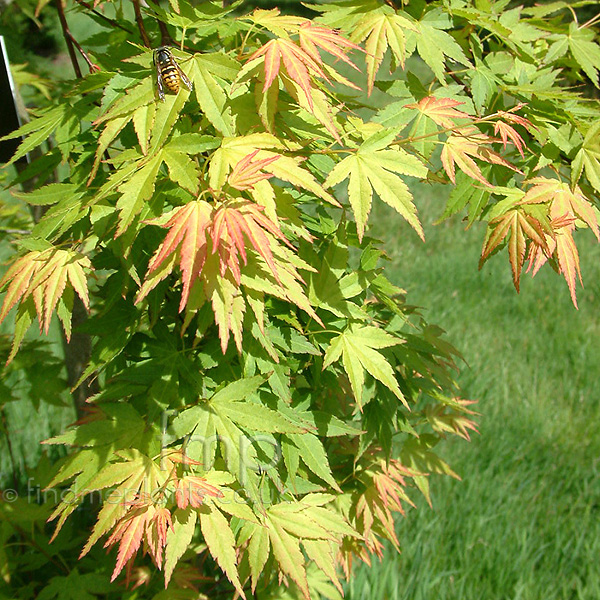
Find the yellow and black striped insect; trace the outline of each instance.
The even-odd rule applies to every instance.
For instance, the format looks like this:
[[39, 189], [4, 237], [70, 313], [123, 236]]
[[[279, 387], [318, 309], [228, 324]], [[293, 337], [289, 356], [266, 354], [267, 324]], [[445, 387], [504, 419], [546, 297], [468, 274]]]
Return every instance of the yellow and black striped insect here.
[[182, 70], [175, 60], [170, 49], [164, 45], [154, 50], [153, 61], [156, 68], [158, 93], [160, 100], [164, 102], [165, 94], [164, 88], [176, 94], [179, 90], [181, 81], [191, 92], [192, 88], [192, 83]]

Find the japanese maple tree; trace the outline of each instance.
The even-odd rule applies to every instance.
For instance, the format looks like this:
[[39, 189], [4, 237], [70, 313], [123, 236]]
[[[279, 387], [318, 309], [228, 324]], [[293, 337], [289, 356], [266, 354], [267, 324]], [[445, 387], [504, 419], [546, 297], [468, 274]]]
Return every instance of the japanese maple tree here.
[[[600, 105], [589, 91], [599, 87], [600, 56], [595, 19], [579, 24], [565, 2], [525, 8], [507, 2], [347, 0], [310, 5], [313, 18], [219, 2], [133, 3], [133, 12], [109, 1], [70, 7], [95, 20], [101, 32], [79, 41], [70, 30], [63, 0], [56, 3], [76, 75], [30, 109], [30, 120], [6, 139], [23, 138], [5, 173], [18, 208], [3, 215], [13, 255], [0, 284], [4, 291], [0, 322], [13, 323], [6, 370], [37, 342], [26, 333], [35, 320], [47, 335], [57, 315], [67, 352], [76, 334], [89, 340], [91, 351], [84, 368], [61, 384], [66, 391], [87, 383], [90, 392], [73, 425], [44, 444], [67, 448], [53, 465], [43, 463], [38, 476], [48, 494], [36, 510], [20, 499], [2, 538], [5, 581], [25, 583], [33, 559], [38, 573], [27, 597], [186, 598], [210, 597], [339, 598], [356, 562], [382, 556], [386, 545], [402, 548], [393, 523], [422, 494], [429, 504], [431, 474], [458, 476], [438, 454], [437, 444], [450, 435], [467, 439], [477, 426], [471, 400], [462, 399], [453, 377], [460, 357], [438, 327], [428, 324], [385, 273], [385, 243], [371, 237], [369, 223], [373, 202], [384, 202], [425, 242], [417, 190], [432, 180], [452, 187], [443, 216], [465, 213], [468, 225], [480, 220], [488, 224], [480, 261], [506, 253], [517, 292], [524, 266], [534, 274], [547, 264], [565, 278], [575, 307], [577, 279], [581, 280], [576, 238], [586, 228], [600, 241], [596, 207], [600, 190]], [[156, 82], [178, 66], [191, 82], [159, 99]], [[162, 66], [152, 51], [168, 45], [174, 62]], [[35, 560], [12, 542], [20, 535], [28, 538]], [[29, 165], [10, 169], [29, 154]], [[37, 12], [54, 9], [41, 0]], [[21, 527], [19, 509], [30, 521]], [[90, 67], [82, 74], [78, 56]], [[48, 369], [57, 366], [47, 351]]]

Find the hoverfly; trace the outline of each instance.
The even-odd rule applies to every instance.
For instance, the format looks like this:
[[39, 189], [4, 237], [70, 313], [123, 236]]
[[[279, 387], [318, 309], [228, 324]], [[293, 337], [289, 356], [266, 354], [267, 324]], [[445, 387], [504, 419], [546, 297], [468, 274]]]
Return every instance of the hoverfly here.
[[191, 92], [192, 88], [192, 83], [182, 70], [175, 60], [170, 49], [164, 45], [154, 50], [153, 61], [156, 67], [158, 94], [161, 101], [164, 101], [165, 95], [164, 88], [166, 87], [171, 93], [178, 93], [180, 86], [180, 80]]

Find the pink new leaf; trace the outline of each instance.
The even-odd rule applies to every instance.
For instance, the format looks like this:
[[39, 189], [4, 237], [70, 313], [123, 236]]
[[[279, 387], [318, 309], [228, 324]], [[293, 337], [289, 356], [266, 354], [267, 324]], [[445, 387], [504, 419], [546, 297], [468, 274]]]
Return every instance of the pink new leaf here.
[[179, 310], [183, 310], [187, 302], [192, 285], [199, 276], [207, 256], [207, 230], [211, 222], [212, 208], [207, 202], [198, 200], [189, 203], [173, 211], [170, 218], [163, 227], [168, 228], [169, 232], [148, 265], [148, 274], [145, 282], [137, 296], [136, 303], [140, 302], [158, 283], [168, 275], [170, 271], [161, 273], [159, 278], [152, 280], [149, 276], [164, 264], [168, 264], [168, 259], [174, 255], [178, 258], [182, 276], [183, 287]]
[[271, 178], [273, 173], [267, 173], [261, 172], [263, 168], [267, 166], [279, 158], [279, 155], [271, 156], [258, 160], [252, 160], [261, 151], [257, 149], [253, 152], [242, 159], [235, 165], [228, 177], [228, 184], [241, 191], [252, 189], [260, 180]]
[[455, 108], [465, 103], [449, 98], [437, 98], [433, 96], [429, 96], [422, 99], [417, 103], [408, 104], [404, 107], [418, 110], [423, 114], [431, 119], [437, 124], [446, 129], [450, 129], [454, 127], [455, 123], [453, 119], [472, 119], [472, 117], [466, 113]]
[[345, 49], [352, 49], [361, 50], [360, 46], [343, 37], [337, 32], [331, 29], [324, 27], [315, 25], [311, 22], [307, 22], [299, 28], [299, 37], [301, 48], [317, 62], [322, 60], [317, 47], [318, 47], [338, 58], [358, 71], [360, 70], [346, 55]]

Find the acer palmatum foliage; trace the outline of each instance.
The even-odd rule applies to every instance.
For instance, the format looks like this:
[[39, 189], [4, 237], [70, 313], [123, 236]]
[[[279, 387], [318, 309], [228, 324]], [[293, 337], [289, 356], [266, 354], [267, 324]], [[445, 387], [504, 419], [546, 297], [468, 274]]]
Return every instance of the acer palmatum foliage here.
[[[78, 48], [91, 70], [78, 80], [54, 86], [51, 102], [42, 97], [29, 122], [6, 138], [23, 138], [10, 164], [30, 155], [34, 162], [19, 175], [7, 175], [16, 204], [0, 213], [10, 247], [0, 322], [16, 315], [9, 361], [32, 347], [25, 334], [37, 315], [41, 331], [51, 334], [56, 313], [67, 343], [76, 302], [82, 305], [75, 332], [89, 339], [92, 354], [84, 371], [70, 369], [68, 384], [41, 361], [35, 374], [68, 390], [90, 377], [99, 389], [71, 427], [45, 443], [70, 447], [44, 482], [62, 495], [41, 514], [15, 510], [40, 526], [18, 524], [4, 536], [5, 580], [32, 577], [26, 551], [35, 555], [36, 574], [29, 595], [51, 598], [62, 588], [71, 597], [103, 589], [108, 597], [158, 598], [204, 594], [273, 597], [284, 585], [290, 598], [340, 597], [356, 563], [382, 556], [387, 543], [402, 548], [393, 520], [409, 513], [418, 493], [431, 503], [429, 482], [434, 474], [457, 475], [438, 455], [438, 442], [449, 435], [469, 440], [476, 427], [472, 402], [461, 398], [452, 373], [459, 353], [405, 301], [404, 292], [386, 277], [385, 244], [369, 234], [373, 203], [384, 202], [424, 241], [426, 235], [418, 212], [420, 187], [434, 181], [451, 187], [444, 217], [465, 212], [468, 223], [487, 223], [480, 263], [506, 254], [518, 291], [526, 259], [533, 274], [548, 263], [564, 278], [576, 306], [576, 282], [582, 278], [576, 241], [582, 228], [600, 238], [595, 207], [600, 189], [600, 107], [576, 83], [599, 87], [600, 53], [591, 22], [575, 27], [569, 7], [558, 4], [511, 11], [511, 32], [502, 23], [505, 3], [436, 2], [420, 3], [352, 0], [314, 5], [315, 19], [210, 2], [193, 5], [174, 0], [166, 8], [153, 4], [130, 20], [101, 3], [77, 5], [100, 29]], [[35, 535], [49, 514], [60, 559]], [[166, 44], [165, 30], [175, 41], [168, 60], [154, 64], [154, 48]], [[170, 82], [163, 102], [157, 93], [157, 77]], [[48, 84], [32, 76], [27, 80], [45, 94]], [[63, 10], [41, 1], [37, 11]], [[75, 512], [91, 496], [90, 510]], [[70, 45], [77, 33], [64, 29]]]

